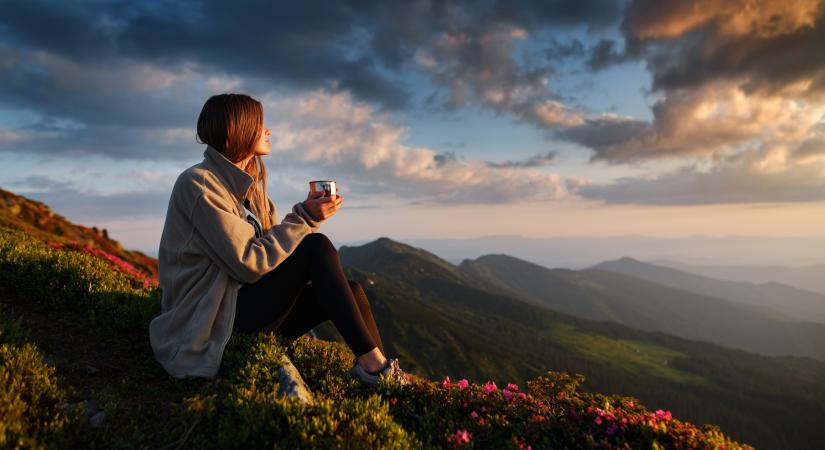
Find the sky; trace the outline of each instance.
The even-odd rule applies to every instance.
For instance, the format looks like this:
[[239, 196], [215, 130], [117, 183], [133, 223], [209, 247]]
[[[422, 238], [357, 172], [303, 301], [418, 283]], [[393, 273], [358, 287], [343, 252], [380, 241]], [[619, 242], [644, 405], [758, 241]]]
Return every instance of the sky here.
[[336, 244], [378, 238], [467, 238], [504, 234], [530, 237], [679, 236], [823, 236], [825, 231], [825, 40], [825, 3], [818, 0], [660, 0], [422, 1], [404, 2], [336, 1], [61, 1], [5, 0], [0, 15], [0, 187], [43, 202], [76, 223], [103, 228], [127, 247], [156, 254], [172, 185], [181, 171], [203, 160], [204, 145], [195, 141], [195, 124], [202, 105], [212, 94], [243, 92], [263, 102], [266, 125], [272, 129], [272, 153], [264, 158], [269, 176], [269, 191], [282, 219], [294, 203], [306, 199], [310, 179], [336, 179], [346, 202], [321, 228]]

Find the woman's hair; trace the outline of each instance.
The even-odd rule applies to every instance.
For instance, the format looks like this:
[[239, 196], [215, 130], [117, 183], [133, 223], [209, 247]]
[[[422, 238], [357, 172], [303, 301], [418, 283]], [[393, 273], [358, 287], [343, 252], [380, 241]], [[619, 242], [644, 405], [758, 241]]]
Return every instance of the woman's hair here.
[[[248, 95], [240, 94], [219, 94], [209, 98], [204, 105], [197, 121], [197, 141], [211, 146], [234, 163], [241, 161], [251, 154], [264, 128], [262, 104]], [[271, 227], [266, 193], [267, 189], [266, 170], [260, 154], [250, 159], [244, 170], [254, 178], [254, 194], [251, 203], [253, 211], [259, 219], [265, 231]]]

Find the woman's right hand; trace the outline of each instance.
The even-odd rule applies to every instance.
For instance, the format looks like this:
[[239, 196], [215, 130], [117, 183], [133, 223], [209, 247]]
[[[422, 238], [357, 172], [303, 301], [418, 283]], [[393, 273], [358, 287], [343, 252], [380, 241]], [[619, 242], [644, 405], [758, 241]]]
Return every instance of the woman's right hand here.
[[[323, 221], [329, 218], [339, 210], [343, 201], [343, 197], [338, 193], [335, 198], [329, 197], [324, 197], [324, 192], [318, 192], [314, 193], [310, 192], [307, 198], [304, 202], [305, 207], [310, 214], [318, 221]], [[336, 194], [338, 190], [336, 187]]]

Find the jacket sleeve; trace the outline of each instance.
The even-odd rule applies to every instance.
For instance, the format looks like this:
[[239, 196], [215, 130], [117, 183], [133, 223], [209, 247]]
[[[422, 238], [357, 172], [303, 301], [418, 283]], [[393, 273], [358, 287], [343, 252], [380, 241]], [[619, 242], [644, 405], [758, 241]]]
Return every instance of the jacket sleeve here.
[[[208, 246], [207, 251], [215, 262], [232, 277], [244, 283], [253, 283], [282, 262], [292, 253], [306, 235], [315, 231], [320, 224], [315, 221], [309, 222], [293, 208], [293, 212], [286, 215], [281, 223], [274, 225], [260, 238], [255, 237], [254, 227], [237, 214], [233, 200], [205, 188], [197, 198], [194, 204], [191, 218], [196, 231], [201, 234]], [[275, 216], [274, 205], [270, 205], [271, 211]]]

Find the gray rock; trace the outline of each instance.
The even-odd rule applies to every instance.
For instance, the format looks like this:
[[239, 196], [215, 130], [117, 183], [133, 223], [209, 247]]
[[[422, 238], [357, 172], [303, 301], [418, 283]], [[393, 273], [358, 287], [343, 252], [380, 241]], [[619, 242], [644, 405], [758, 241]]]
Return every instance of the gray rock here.
[[283, 396], [297, 398], [301, 403], [310, 404], [313, 402], [313, 395], [296, 368], [291, 361], [288, 356], [284, 355], [281, 358], [281, 366], [279, 370], [280, 376], [278, 392], [278, 396]]
[[105, 411], [101, 410], [88, 419], [89, 424], [94, 427], [99, 427], [102, 423], [105, 418]]

